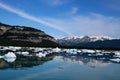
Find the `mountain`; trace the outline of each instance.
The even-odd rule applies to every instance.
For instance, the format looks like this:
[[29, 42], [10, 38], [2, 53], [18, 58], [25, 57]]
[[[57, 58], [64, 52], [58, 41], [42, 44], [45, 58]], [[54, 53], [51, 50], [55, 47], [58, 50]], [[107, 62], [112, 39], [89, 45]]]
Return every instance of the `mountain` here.
[[92, 48], [120, 48], [120, 39], [117, 39], [106, 36], [81, 36], [77, 37], [79, 36], [73, 36], [75, 37], [69, 36], [71, 37], [65, 37], [57, 40], [60, 45], [63, 46], [75, 46], [79, 47]]
[[11, 45], [16, 46], [54, 46], [59, 45], [55, 42], [57, 41], [51, 36], [40, 30], [29, 27], [21, 26], [13, 26], [1, 23], [0, 24], [0, 45], [8, 45], [6, 46], [10, 45], [13, 46]]

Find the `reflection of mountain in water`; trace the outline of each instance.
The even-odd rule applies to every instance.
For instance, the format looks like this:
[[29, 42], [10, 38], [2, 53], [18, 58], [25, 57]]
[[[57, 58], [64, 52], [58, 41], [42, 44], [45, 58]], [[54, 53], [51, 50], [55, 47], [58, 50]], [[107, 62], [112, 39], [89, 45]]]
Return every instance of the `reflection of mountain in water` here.
[[75, 63], [77, 63], [81, 65], [87, 65], [92, 68], [95, 68], [97, 66], [103, 66], [114, 63], [118, 63], [116, 62], [114, 62], [107, 58], [98, 58], [94, 57], [80, 56], [68, 56], [64, 55], [66, 56], [62, 55], [63, 56], [59, 55], [61, 56], [56, 56], [55, 59], [58, 60], [66, 62]]
[[0, 59], [0, 69], [15, 68], [13, 69], [18, 68], [20, 68], [31, 67], [39, 65], [41, 65], [46, 62], [52, 60], [54, 58], [55, 54], [50, 54], [52, 55], [49, 55], [43, 58], [36, 57], [34, 56], [30, 56], [29, 57], [27, 56], [28, 57], [25, 56], [20, 57], [22, 56], [18, 57], [17, 58], [14, 62], [11, 62], [13, 63], [8, 62], [3, 59]]

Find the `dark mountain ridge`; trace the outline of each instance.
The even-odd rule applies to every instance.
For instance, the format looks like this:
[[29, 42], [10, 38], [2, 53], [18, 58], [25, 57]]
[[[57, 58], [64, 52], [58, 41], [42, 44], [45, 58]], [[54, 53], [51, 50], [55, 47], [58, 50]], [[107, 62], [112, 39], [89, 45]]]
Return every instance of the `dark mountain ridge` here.
[[47, 46], [45, 47], [49, 46], [53, 47], [51, 46], [56, 46], [58, 45], [55, 39], [53, 39], [55, 38], [51, 36], [40, 30], [29, 27], [23, 26], [13, 26], [1, 23], [0, 24], [0, 45], [5, 45], [9, 46], [7, 45], [14, 46]]

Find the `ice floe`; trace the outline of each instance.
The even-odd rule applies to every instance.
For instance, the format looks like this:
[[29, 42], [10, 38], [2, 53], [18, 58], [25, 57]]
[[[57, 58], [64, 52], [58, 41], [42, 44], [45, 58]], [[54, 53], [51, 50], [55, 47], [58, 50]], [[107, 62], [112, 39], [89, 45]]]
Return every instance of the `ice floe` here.
[[36, 56], [41, 57], [45, 57], [47, 55], [42, 53], [42, 52], [40, 52], [36, 54]]
[[56, 52], [60, 52], [61, 50], [61, 49], [57, 47], [58, 48], [55, 48], [51, 51]]
[[16, 55], [12, 52], [8, 52], [8, 53], [4, 55], [4, 58], [16, 58]]
[[22, 55], [27, 56], [29, 55], [29, 52], [25, 51], [27, 52], [21, 52]]
[[99, 50], [83, 49], [62, 49], [57, 47], [55, 48], [48, 48], [32, 47], [21, 47], [5, 46], [0, 46], [0, 58], [2, 58], [6, 60], [8, 62], [12, 62], [16, 59], [11, 59], [14, 58], [20, 57], [22, 57], [18, 55], [20, 55], [27, 56], [25, 57], [30, 56], [36, 56], [40, 58], [42, 57], [46, 57], [46, 56], [51, 54], [53, 53], [58, 54], [56, 53], [68, 56], [83, 56], [90, 57], [94, 58], [93, 57], [101, 59], [107, 58], [111, 60], [109, 61], [115, 61], [113, 62], [117, 61], [119, 62], [120, 55], [120, 51], [118, 50], [119, 51], [109, 50]]
[[0, 58], [2, 58], [4, 57], [0, 55]]
[[44, 50], [41, 48], [34, 48], [34, 52], [39, 52]]
[[94, 50], [82, 49], [82, 52], [87, 53], [95, 53], [95, 51]]
[[114, 58], [116, 59], [109, 59], [112, 61], [116, 62], [120, 62], [120, 59], [118, 58]]
[[120, 52], [119, 51], [115, 51], [115, 55], [116, 57], [120, 57]]
[[72, 54], [77, 54], [77, 49], [69, 49], [65, 52]]

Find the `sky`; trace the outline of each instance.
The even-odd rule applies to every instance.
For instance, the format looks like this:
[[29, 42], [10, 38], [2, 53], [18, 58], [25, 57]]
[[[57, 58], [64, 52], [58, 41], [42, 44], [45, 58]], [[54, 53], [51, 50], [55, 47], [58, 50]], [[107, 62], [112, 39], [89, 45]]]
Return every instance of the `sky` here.
[[39, 29], [52, 36], [56, 38], [59, 38], [67, 36], [81, 36], [85, 35], [92, 36], [108, 36], [116, 38], [120, 38], [120, 0], [0, 0], [0, 22], [12, 25], [16, 25], [33, 27], [34, 28]]

